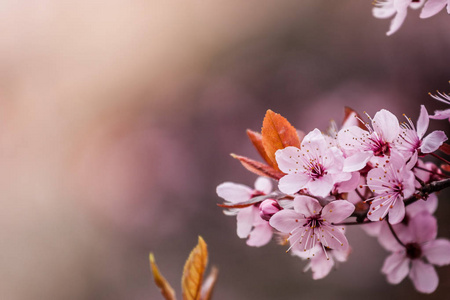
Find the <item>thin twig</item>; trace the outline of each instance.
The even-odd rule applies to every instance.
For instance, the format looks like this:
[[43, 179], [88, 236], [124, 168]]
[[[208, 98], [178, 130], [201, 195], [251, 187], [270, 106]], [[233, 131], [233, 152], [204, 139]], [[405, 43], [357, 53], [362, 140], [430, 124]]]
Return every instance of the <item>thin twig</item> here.
[[386, 221], [390, 230], [397, 242], [405, 248], [406, 248], [406, 246], [399, 238], [395, 232], [392, 226], [389, 222], [387, 218]]

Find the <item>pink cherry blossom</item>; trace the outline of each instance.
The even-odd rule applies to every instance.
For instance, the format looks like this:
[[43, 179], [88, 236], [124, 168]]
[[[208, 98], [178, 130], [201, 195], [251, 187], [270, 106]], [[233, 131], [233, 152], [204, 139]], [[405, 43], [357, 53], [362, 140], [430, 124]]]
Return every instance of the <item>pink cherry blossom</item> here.
[[369, 171], [367, 175], [367, 185], [376, 196], [367, 200], [372, 200], [368, 215], [368, 219], [374, 221], [382, 220], [389, 212], [389, 223], [394, 224], [401, 222], [405, 215], [405, 206], [403, 200], [411, 196], [415, 192], [414, 180], [415, 180], [413, 172], [405, 165], [405, 160], [400, 154], [393, 152], [389, 160], [386, 160], [385, 164], [379, 166]]
[[275, 153], [279, 169], [287, 174], [279, 180], [279, 188], [283, 193], [290, 194], [294, 194], [300, 190], [306, 188], [313, 195], [321, 197], [326, 197], [332, 189], [335, 183], [351, 179], [351, 174], [342, 171], [344, 159], [343, 154], [338, 148], [329, 146], [324, 137], [317, 128], [306, 135], [302, 142], [300, 149], [293, 147], [289, 147], [279, 150]]
[[447, 13], [450, 14], [450, 0], [428, 0], [425, 4], [421, 12], [420, 17], [421, 18], [428, 18], [435, 15], [441, 11], [446, 5], [447, 7]]
[[339, 223], [351, 215], [355, 209], [354, 205], [347, 201], [343, 200], [339, 200], [333, 201], [323, 207], [320, 204], [316, 199], [306, 196], [297, 196], [294, 200], [294, 210], [282, 210], [275, 214], [269, 221], [270, 225], [281, 232], [289, 235], [288, 239], [291, 245], [290, 249], [295, 247], [295, 251], [309, 251], [317, 245], [322, 245], [322, 247], [327, 247], [331, 249], [340, 249], [344, 250], [348, 248], [348, 242], [343, 232], [345, 227], [332, 225], [335, 223]]
[[276, 200], [272, 199], [268, 199], [261, 202], [261, 203], [259, 207], [260, 211], [260, 217], [264, 220], [269, 221], [272, 216], [283, 208], [280, 205]]
[[[271, 240], [273, 234], [273, 230], [267, 221], [260, 218], [259, 202], [253, 205], [240, 209], [233, 209], [223, 212], [228, 215], [237, 215], [237, 235], [241, 238], [248, 238], [246, 245], [258, 247], [265, 245]], [[253, 189], [245, 185], [228, 182], [220, 184], [217, 188], [217, 194], [226, 201], [226, 204], [235, 204], [247, 201], [256, 196], [267, 195], [272, 191], [272, 185], [270, 179], [263, 177], [259, 177], [255, 183], [255, 188]]]
[[375, 157], [374, 163], [378, 161], [378, 160], [390, 155], [393, 142], [397, 139], [400, 131], [400, 126], [397, 118], [389, 111], [383, 109], [377, 112], [371, 122], [372, 127], [367, 123], [365, 124], [368, 130], [364, 130], [356, 126], [341, 129], [338, 135], [339, 144], [346, 156], [343, 170], [349, 172], [357, 171], [362, 169], [371, 158]]
[[441, 266], [450, 264], [450, 241], [443, 239], [436, 239], [437, 231], [437, 223], [435, 218], [428, 211], [423, 211], [410, 220], [407, 225], [399, 224], [392, 227], [400, 242], [393, 235], [388, 226], [384, 226], [380, 233], [379, 240], [381, 245], [393, 253], [385, 259], [382, 269], [382, 273], [386, 274], [388, 282], [392, 284], [398, 284], [408, 275], [417, 290], [423, 293], [431, 293], [437, 288], [439, 280], [433, 265]]
[[407, 14], [408, 7], [415, 9], [418, 9], [423, 4], [424, 0], [417, 1], [409, 0], [379, 0], [375, 2], [375, 6], [373, 9], [373, 13], [374, 17], [383, 19], [386, 18], [394, 17], [391, 22], [389, 31], [386, 34], [389, 36], [396, 32], [401, 26], [406, 18]]
[[419, 118], [417, 122], [417, 130], [409, 117], [408, 119], [405, 115], [407, 122], [401, 124], [402, 129], [396, 142], [395, 145], [398, 150], [408, 158], [419, 151], [422, 154], [431, 153], [437, 150], [447, 139], [447, 137], [443, 131], [439, 131], [437, 130], [432, 132], [424, 138], [423, 137], [428, 129], [429, 121], [429, 115], [424, 105], [421, 105], [421, 110]]

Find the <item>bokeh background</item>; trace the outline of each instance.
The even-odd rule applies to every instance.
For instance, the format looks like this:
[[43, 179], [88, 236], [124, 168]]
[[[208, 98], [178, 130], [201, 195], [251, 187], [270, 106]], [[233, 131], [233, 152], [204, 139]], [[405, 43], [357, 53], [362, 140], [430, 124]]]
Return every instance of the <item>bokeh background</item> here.
[[[354, 250], [349, 260], [322, 281], [313, 281], [310, 273], [303, 273], [304, 262], [285, 253], [285, 249], [273, 243], [261, 248], [251, 248], [236, 236], [235, 218], [225, 216], [217, 205], [216, 186], [226, 180], [252, 185], [255, 178], [229, 156], [230, 152], [258, 158], [246, 136], [245, 129], [259, 130], [266, 110], [271, 109], [288, 118], [294, 126], [305, 131], [326, 127], [330, 119], [342, 120], [344, 105], [373, 114], [382, 108], [417, 119], [420, 103], [426, 104], [430, 112], [446, 107], [426, 95], [433, 90], [450, 91], [450, 20], [445, 11], [428, 20], [419, 20], [417, 11], [410, 11], [401, 30], [389, 38], [385, 36], [390, 21], [372, 18], [370, 1], [264, 0], [235, 1], [113, 0], [106, 1], [4, 0], [0, 8], [0, 299], [10, 300], [39, 299], [93, 299], [161, 299], [148, 268], [148, 252], [154, 252], [161, 271], [178, 291], [183, 264], [201, 234], [209, 245], [210, 260], [220, 271], [214, 299], [378, 299], [382, 298], [443, 299], [450, 294], [450, 267], [439, 268], [440, 286], [430, 297], [416, 293], [409, 279], [397, 286], [388, 285], [380, 271], [386, 252], [358, 228], [349, 228], [348, 236]], [[438, 212], [440, 236], [450, 238], [450, 201], [448, 193], [442, 193]], [[447, 121], [433, 121], [431, 127], [449, 129]]]

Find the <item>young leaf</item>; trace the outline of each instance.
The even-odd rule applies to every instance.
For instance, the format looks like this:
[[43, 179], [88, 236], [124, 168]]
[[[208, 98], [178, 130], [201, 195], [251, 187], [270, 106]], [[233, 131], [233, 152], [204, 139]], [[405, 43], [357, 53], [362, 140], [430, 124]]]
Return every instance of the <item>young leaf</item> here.
[[248, 170], [260, 176], [264, 176], [272, 178], [276, 180], [278, 180], [285, 175], [280, 171], [276, 170], [272, 167], [257, 161], [250, 159], [246, 157], [233, 154], [231, 154], [232, 157], [239, 160], [244, 167]]
[[170, 285], [165, 278], [161, 275], [157, 266], [154, 260], [154, 257], [152, 253], [149, 254], [150, 265], [154, 278], [154, 280], [156, 284], [160, 289], [163, 296], [166, 300], [176, 300], [175, 293], [171, 286]]
[[203, 276], [207, 263], [208, 257], [207, 246], [202, 237], [199, 236], [197, 245], [191, 252], [184, 266], [183, 274], [182, 279], [182, 294], [184, 300], [199, 300]]
[[294, 146], [300, 149], [300, 141], [296, 130], [285, 118], [278, 114], [268, 109], [265, 116], [263, 121], [262, 132], [262, 143], [264, 147], [265, 152], [271, 161], [274, 168], [278, 169], [277, 164], [275, 157], [275, 152], [280, 149], [290, 146]]
[[201, 295], [200, 300], [209, 300], [211, 299], [214, 287], [217, 280], [218, 274], [218, 269], [214, 267], [213, 267], [210, 273], [206, 279], [201, 289]]
[[273, 166], [273, 164], [271, 160], [267, 155], [262, 142], [262, 136], [260, 133], [247, 129], [247, 134], [252, 143], [262, 158], [266, 161], [268, 165]]
[[351, 108], [346, 106], [344, 109], [344, 119], [342, 125], [343, 129], [344, 127], [357, 126], [364, 130], [368, 130], [367, 129], [364, 124], [360, 121], [361, 119], [360, 115], [354, 110]]

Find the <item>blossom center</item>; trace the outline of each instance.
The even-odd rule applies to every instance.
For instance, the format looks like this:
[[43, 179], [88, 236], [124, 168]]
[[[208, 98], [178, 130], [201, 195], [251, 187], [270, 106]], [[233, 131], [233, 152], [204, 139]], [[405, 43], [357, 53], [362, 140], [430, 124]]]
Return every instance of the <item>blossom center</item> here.
[[408, 258], [413, 259], [417, 259], [421, 257], [422, 255], [422, 250], [419, 244], [417, 243], [408, 243], [406, 246], [406, 254]]
[[368, 139], [372, 142], [371, 143], [372, 150], [375, 156], [389, 156], [390, 154], [390, 147], [389, 143], [385, 142], [383, 139], [375, 137], [371, 137]]
[[316, 228], [322, 226], [323, 220], [320, 215], [316, 215], [308, 218], [306, 224], [305, 222], [304, 226], [307, 226], [311, 228]]

